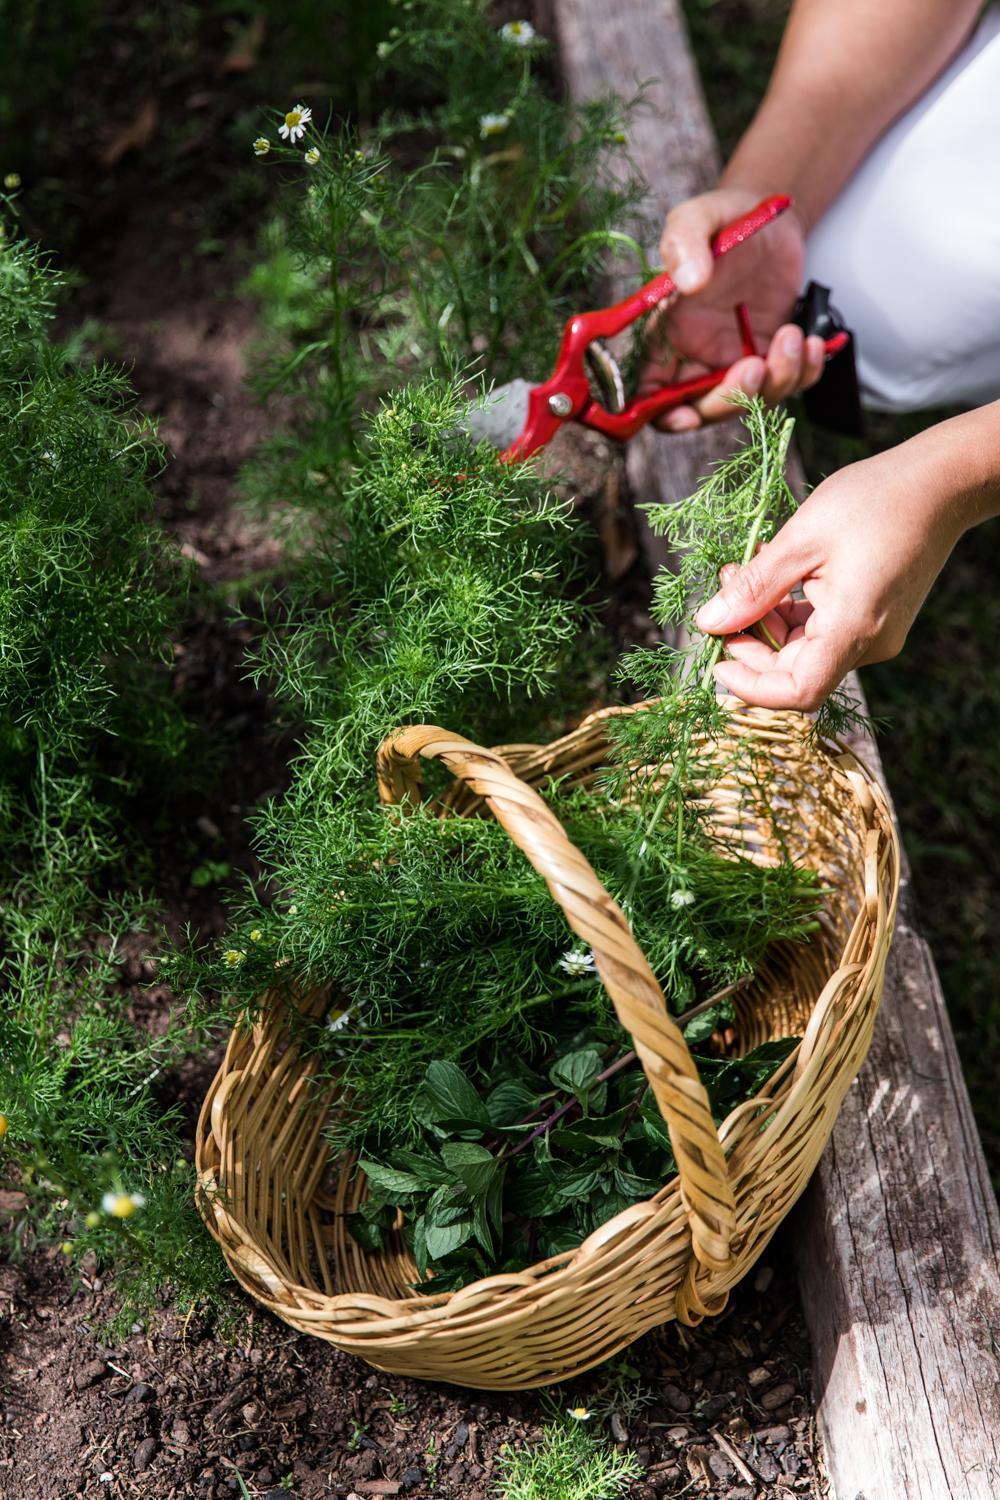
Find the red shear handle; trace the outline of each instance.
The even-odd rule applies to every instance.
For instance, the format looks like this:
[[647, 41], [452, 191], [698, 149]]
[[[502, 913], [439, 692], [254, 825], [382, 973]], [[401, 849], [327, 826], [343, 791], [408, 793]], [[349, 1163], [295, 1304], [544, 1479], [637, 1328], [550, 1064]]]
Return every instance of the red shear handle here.
[[[593, 341], [613, 337], [678, 290], [670, 275], [665, 271], [613, 306], [574, 316], [566, 323], [553, 375], [530, 392], [527, 422], [520, 436], [502, 455], [506, 461], [526, 458], [550, 441], [563, 421], [574, 419], [618, 437], [629, 435], [678, 400], [693, 399], [692, 391], [646, 415], [625, 431], [621, 419], [629, 419], [644, 403], [636, 403], [625, 412], [613, 415], [593, 403], [584, 364], [585, 351]], [[747, 214], [724, 227], [712, 240], [712, 252], [716, 258], [734, 249], [786, 210], [793, 200], [787, 195], [776, 195], [763, 201]], [[606, 426], [604, 419], [616, 415], [619, 420], [615, 426]], [[724, 372], [712, 372], [716, 385]], [[653, 394], [661, 398], [673, 387]]]

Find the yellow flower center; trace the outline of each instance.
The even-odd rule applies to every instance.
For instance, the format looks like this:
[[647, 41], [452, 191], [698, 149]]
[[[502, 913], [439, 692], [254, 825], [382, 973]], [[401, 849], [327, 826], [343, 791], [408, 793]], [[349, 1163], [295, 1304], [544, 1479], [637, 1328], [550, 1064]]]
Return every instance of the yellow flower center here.
[[294, 128], [299, 125], [301, 118], [301, 111], [294, 109], [285, 114], [285, 124], [290, 128]]
[[132, 1216], [136, 1211], [136, 1206], [131, 1197], [121, 1193], [115, 1197], [114, 1202], [110, 1207], [110, 1211], [113, 1217], [124, 1219]]

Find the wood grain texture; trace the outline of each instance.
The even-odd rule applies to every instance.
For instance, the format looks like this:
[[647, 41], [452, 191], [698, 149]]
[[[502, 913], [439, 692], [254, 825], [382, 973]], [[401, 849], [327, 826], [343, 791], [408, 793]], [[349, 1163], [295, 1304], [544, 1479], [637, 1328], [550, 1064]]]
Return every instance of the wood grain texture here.
[[[796, 1213], [795, 1233], [805, 1309], [813, 1342], [816, 1397], [830, 1480], [836, 1500], [993, 1500], [1000, 1495], [1000, 1222], [931, 953], [920, 934], [908, 889], [903, 896], [882, 1006], [871, 1053], [848, 1097], [809, 1191]], [[718, 167], [717, 150], [678, 6], [669, 0], [549, 0], [565, 83], [578, 99], [613, 90], [623, 94], [655, 76], [632, 136], [633, 161], [651, 184], [651, 213], [659, 220], [671, 204], [713, 183]], [[713, 461], [731, 450], [735, 433], [724, 427], [668, 439], [648, 432], [630, 444], [627, 466], [634, 495], [642, 501], [689, 493]], [[881, 778], [882, 768], [873, 743], [861, 741], [853, 748]], [[652, 562], [662, 561], [662, 545], [646, 536]]]
[[[906, 873], [883, 999], [870, 1054], [844, 1104], [827, 1151], [797, 1215], [796, 1236], [800, 1281], [811, 1336], [819, 1422], [836, 1500], [987, 1500], [1000, 1494], [1000, 1220], [932, 956], [919, 929]], [[871, 742], [855, 745], [856, 752], [884, 782], [877, 753]]]

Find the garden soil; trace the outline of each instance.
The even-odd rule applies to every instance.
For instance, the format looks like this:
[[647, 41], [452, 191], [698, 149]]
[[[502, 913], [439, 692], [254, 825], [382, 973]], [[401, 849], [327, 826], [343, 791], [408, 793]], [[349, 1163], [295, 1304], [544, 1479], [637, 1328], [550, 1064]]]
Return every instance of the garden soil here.
[[[114, 1289], [96, 1266], [71, 1269], [57, 1249], [31, 1252], [17, 1264], [0, 1265], [0, 1500], [46, 1500], [50, 1497], [334, 1497], [406, 1496], [482, 1500], [495, 1495], [496, 1458], [504, 1447], [538, 1439], [542, 1424], [569, 1407], [586, 1406], [594, 1430], [636, 1451], [645, 1473], [630, 1492], [636, 1500], [681, 1494], [725, 1500], [824, 1494], [817, 1462], [807, 1345], [786, 1243], [780, 1236], [758, 1273], [736, 1291], [725, 1315], [692, 1331], [671, 1324], [588, 1377], [549, 1392], [494, 1395], [387, 1377], [313, 1339], [298, 1335], [247, 1302], [245, 1326], [226, 1343], [196, 1314], [183, 1320], [167, 1307], [119, 1344], [102, 1343], [102, 1328], [115, 1312]], [[202, 793], [187, 793], [183, 805], [135, 810], [152, 846], [165, 925], [177, 936], [188, 921], [209, 938], [222, 931], [221, 890], [256, 869], [247, 836], [247, 814], [285, 785], [290, 742], [274, 728], [265, 696], [245, 680], [242, 661], [253, 630], [234, 606], [251, 598], [241, 581], [281, 568], [275, 530], [234, 506], [236, 475], [277, 415], [253, 402], [243, 381], [255, 324], [253, 307], [236, 293], [265, 203], [232, 209], [224, 242], [205, 235], [216, 175], [161, 171], [163, 154], [194, 108], [202, 110], [204, 140], [220, 137], [254, 91], [244, 71], [220, 72], [217, 56], [197, 54], [166, 75], [152, 130], [123, 135], [149, 112], [122, 59], [119, 75], [76, 81], [99, 109], [101, 88], [112, 90], [122, 129], [90, 163], [71, 257], [87, 277], [68, 319], [97, 318], [110, 355], [127, 362], [143, 408], [157, 418], [169, 458], [158, 485], [159, 512], [207, 584], [228, 586], [234, 608], [220, 606], [218, 590], [198, 598], [177, 649], [177, 693], [227, 761], [224, 796], [208, 765]], [[606, 559], [609, 627], [622, 643], [647, 639], [651, 630], [619, 465], [589, 439], [562, 456], [582, 497], [581, 523], [596, 527]], [[137, 933], [121, 970], [139, 1020], [160, 1029], [176, 997], [151, 982], [150, 936]], [[197, 1110], [217, 1059], [198, 1059], [162, 1084], [185, 1107], [189, 1153]], [[223, 868], [216, 884], [192, 884], [190, 874], [213, 860]]]

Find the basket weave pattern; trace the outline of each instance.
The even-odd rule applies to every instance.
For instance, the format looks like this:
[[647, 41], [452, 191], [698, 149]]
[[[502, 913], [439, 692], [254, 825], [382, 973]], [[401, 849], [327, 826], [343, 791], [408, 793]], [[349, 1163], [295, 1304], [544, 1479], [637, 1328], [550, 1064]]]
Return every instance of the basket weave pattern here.
[[[364, 1254], [346, 1230], [346, 1217], [363, 1199], [367, 1186], [349, 1157], [332, 1166], [322, 1129], [335, 1100], [312, 1082], [313, 1065], [288, 1030], [286, 1005], [265, 1006], [252, 1030], [237, 1028], [201, 1111], [196, 1152], [202, 1213], [243, 1288], [296, 1328], [317, 1335], [387, 1371], [487, 1388], [526, 1388], [568, 1378], [614, 1354], [648, 1329], [675, 1317], [690, 1324], [723, 1308], [729, 1291], [756, 1260], [809, 1179], [830, 1133], [839, 1106], [868, 1049], [883, 982], [899, 879], [899, 849], [882, 791], [849, 750], [815, 746], [798, 714], [738, 708], [729, 717], [731, 742], [766, 750], [775, 774], [773, 798], [791, 812], [783, 832], [786, 853], [815, 870], [828, 890], [818, 935], [809, 945], [777, 944], [752, 982], [733, 996], [740, 1051], [784, 1035], [803, 1039], [760, 1092], [715, 1127], [696, 1065], [622, 913], [534, 788], [557, 776], [576, 786], [591, 784], [607, 761], [606, 719], [634, 709], [605, 709], [550, 746], [506, 746], [490, 751], [432, 725], [404, 729], [383, 743], [378, 758], [379, 793], [385, 803], [409, 803], [421, 797], [420, 757], [441, 760], [457, 779], [437, 805], [444, 816], [493, 814], [543, 877], [575, 933], [593, 953], [600, 977], [633, 1043], [670, 1133], [679, 1172], [650, 1201], [633, 1205], [602, 1226], [577, 1249], [513, 1274], [491, 1276], [449, 1294], [414, 1294], [415, 1267], [400, 1234], [387, 1252]], [[768, 864], [778, 857], [772, 830], [749, 817], [739, 759], [708, 795], [715, 830], [746, 855]], [[321, 990], [301, 1002], [306, 1012], [322, 1016], [330, 997]]]

